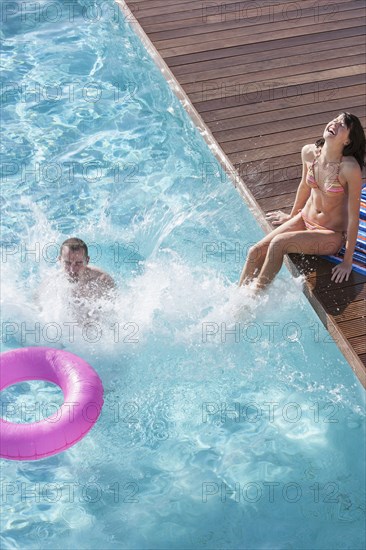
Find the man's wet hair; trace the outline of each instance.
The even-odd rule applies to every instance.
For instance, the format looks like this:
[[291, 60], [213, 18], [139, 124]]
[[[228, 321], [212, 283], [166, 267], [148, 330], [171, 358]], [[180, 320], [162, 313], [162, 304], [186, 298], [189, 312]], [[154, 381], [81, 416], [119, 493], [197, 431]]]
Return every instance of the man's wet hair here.
[[83, 250], [85, 254], [85, 257], [88, 257], [88, 248], [85, 242], [82, 240], [78, 238], [74, 237], [68, 239], [63, 242], [60, 248], [60, 255], [61, 257], [62, 253], [64, 247], [68, 247], [70, 251], [74, 251]]

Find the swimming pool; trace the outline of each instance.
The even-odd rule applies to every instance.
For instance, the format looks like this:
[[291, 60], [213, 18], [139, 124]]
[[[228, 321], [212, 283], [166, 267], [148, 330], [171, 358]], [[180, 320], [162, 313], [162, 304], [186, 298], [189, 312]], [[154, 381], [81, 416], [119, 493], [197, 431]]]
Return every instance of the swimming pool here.
[[[364, 391], [343, 357], [285, 268], [265, 299], [256, 302], [235, 287], [248, 245], [262, 235], [255, 219], [222, 171], [126, 20], [105, 1], [97, 13], [87, 1], [64, 4], [34, 4], [36, 12], [21, 19], [22, 3], [9, 5], [3, 32], [6, 69], [3, 99], [6, 134], [3, 141], [2, 242], [2, 349], [33, 345], [64, 347], [89, 361], [103, 379], [106, 401], [99, 421], [85, 439], [65, 453], [35, 463], [2, 461], [2, 548], [323, 548], [364, 548]], [[57, 244], [74, 233], [91, 244], [91, 258], [118, 280], [120, 291], [117, 307], [80, 328], [66, 308], [61, 291], [43, 292], [37, 299], [34, 295], [42, 279], [52, 279], [56, 269]], [[47, 414], [49, 403], [60, 404], [60, 392], [51, 385], [23, 384], [4, 393], [1, 412], [11, 421], [30, 421]]]

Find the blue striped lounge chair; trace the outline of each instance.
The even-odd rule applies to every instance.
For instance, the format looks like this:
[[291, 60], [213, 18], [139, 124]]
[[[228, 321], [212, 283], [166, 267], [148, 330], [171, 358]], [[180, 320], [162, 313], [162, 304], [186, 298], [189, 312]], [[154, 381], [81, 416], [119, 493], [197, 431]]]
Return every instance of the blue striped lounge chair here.
[[[366, 183], [362, 189], [361, 198], [359, 227], [359, 229], [355, 251], [353, 257], [353, 270], [366, 276]], [[327, 259], [334, 263], [339, 263], [343, 260], [344, 250], [344, 246], [337, 255], [327, 256], [323, 257]]]

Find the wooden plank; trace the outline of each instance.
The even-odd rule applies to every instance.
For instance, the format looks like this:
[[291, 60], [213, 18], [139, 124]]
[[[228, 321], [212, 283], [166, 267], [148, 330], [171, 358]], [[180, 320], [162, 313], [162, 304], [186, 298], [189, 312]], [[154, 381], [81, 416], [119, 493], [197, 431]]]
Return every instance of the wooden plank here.
[[254, 196], [257, 200], [262, 199], [270, 198], [274, 196], [280, 196], [285, 194], [292, 193], [295, 195], [299, 184], [299, 178], [290, 180], [286, 180], [286, 184], [284, 186], [284, 181], [277, 181], [274, 183], [259, 184], [259, 181], [254, 181], [252, 187], [247, 180], [247, 184], [250, 188]]
[[[292, 55], [284, 55], [283, 49], [257, 54], [251, 54], [244, 57], [238, 56], [230, 59], [230, 64], [224, 63], [212, 69], [208, 69], [204, 66], [211, 62], [192, 64], [191, 69], [189, 73], [182, 73], [179, 78], [181, 84], [184, 85], [196, 83], [196, 85], [208, 80], [215, 80], [219, 77], [221, 78], [233, 76], [240, 74], [260, 72], [266, 70], [272, 70], [284, 67], [290, 67], [306, 63], [314, 63], [323, 62], [327, 60], [341, 57], [343, 58], [361, 54], [365, 55], [365, 48], [360, 47], [360, 44], [354, 44], [354, 39], [348, 39], [349, 45], [346, 52], [341, 48], [331, 48], [325, 52], [323, 50], [313, 51], [311, 45], [296, 47], [297, 52], [291, 51]], [[200, 70], [196, 65], [203, 67]], [[193, 87], [191, 91], [196, 91]], [[184, 86], [187, 91], [187, 86]]]
[[282, 193], [271, 192], [271, 186], [277, 184], [280, 186], [286, 187], [288, 182], [295, 181], [300, 182], [301, 178], [301, 161], [300, 151], [296, 154], [288, 155], [289, 163], [291, 160], [291, 165], [286, 163], [284, 159], [267, 159], [264, 161], [243, 162], [233, 163], [233, 166], [236, 172], [251, 191], [253, 194], [255, 189], [265, 186], [266, 190], [258, 191], [262, 198], [277, 196], [287, 192], [286, 188], [282, 189]]
[[[192, 47], [199, 45], [199, 49], [194, 48], [194, 51], [202, 51], [202, 48], [208, 49], [212, 49], [212, 42], [221, 41], [228, 46], [237, 45], [240, 37], [240, 43], [245, 43], [249, 36], [256, 35], [260, 41], [268, 32], [263, 32], [263, 25], [258, 24], [246, 25], [241, 24], [236, 26], [231, 25], [227, 30], [221, 25], [220, 30], [213, 31], [206, 28], [199, 34], [180, 37], [175, 36], [171, 38], [160, 40], [155, 38], [154, 43], [157, 48], [163, 52], [170, 50], [176, 51], [179, 48], [189, 48], [186, 53], [192, 52]], [[355, 9], [336, 14], [330, 23], [334, 24], [341, 20], [345, 19], [354, 21], [364, 16], [364, 9]], [[314, 23], [314, 18], [308, 9], [308, 16], [300, 19], [296, 25], [296, 29], [301, 32], [296, 34], [305, 34], [313, 29]], [[270, 23], [271, 35], [282, 37], [284, 32], [289, 35], [289, 22], [285, 20]]]
[[[364, 354], [366, 357], [366, 347], [365, 340], [364, 336], [358, 336], [360, 337], [350, 338], [349, 341], [350, 345], [352, 346], [356, 353], [363, 356]], [[364, 364], [366, 365], [366, 361]]]
[[[206, 10], [202, 11], [203, 3], [196, 9], [185, 9], [185, 5], [182, 5], [183, 10], [179, 9], [180, 4], [177, 4], [177, 9], [172, 13], [160, 13], [143, 15], [145, 12], [140, 9], [138, 16], [141, 25], [145, 28], [147, 33], [154, 31], [151, 25], [164, 23], [170, 24], [176, 21], [183, 22], [187, 25], [192, 25], [206, 21], [207, 23], [224, 22], [222, 12], [220, 14], [220, 5], [229, 5], [233, 3], [229, 0], [229, 2], [213, 3]], [[289, 22], [296, 23], [301, 19], [302, 11], [295, 8], [293, 4], [289, 6], [289, 2], [276, 2], [277, 6], [286, 11], [288, 15]], [[227, 9], [226, 19], [238, 18], [245, 23], [246, 17], [240, 17], [240, 10], [236, 9], [231, 11], [231, 15]], [[317, 19], [323, 19], [323, 22], [335, 16], [337, 11], [335, 9], [332, 14], [328, 14], [324, 17], [318, 17], [316, 9], [314, 11], [314, 22]], [[340, 5], [343, 3], [342, 0], [336, 0], [331, 3]], [[309, 0], [302, 0], [302, 3], [309, 5]], [[263, 20], [258, 23], [265, 24]], [[255, 21], [256, 17], [252, 17], [252, 20]], [[261, 0], [262, 5], [264, 0]], [[145, 7], [150, 4], [147, 3]]]
[[[345, 280], [341, 283], [335, 283], [331, 281], [331, 273], [333, 268], [336, 264], [323, 260], [326, 265], [327, 263], [327, 270], [321, 276], [318, 272], [314, 273], [312, 277], [308, 277], [308, 280], [312, 289], [323, 290], [332, 288], [345, 290], [345, 292], [348, 292], [349, 288], [361, 283], [365, 282], [365, 277], [361, 274], [357, 272], [353, 271], [349, 277], [348, 281]], [[297, 264], [300, 262], [296, 262]]]
[[[309, 283], [310, 281], [313, 288], [316, 283], [316, 279], [319, 278], [330, 275], [331, 271], [335, 264], [334, 264], [323, 258], [318, 256], [308, 256], [294, 255], [293, 253], [292, 258], [296, 263], [299, 268], [307, 271], [308, 275]], [[363, 276], [356, 272], [351, 272], [351, 280], [352, 284], [358, 284], [364, 280]]]
[[[318, 110], [316, 117], [314, 111], [309, 115], [310, 107], [306, 108], [307, 113], [300, 116], [287, 117], [280, 120], [273, 120], [270, 115], [266, 117], [257, 117], [257, 124], [255, 121], [255, 117], [250, 121], [249, 117], [246, 125], [242, 125], [220, 131], [212, 128], [213, 133], [216, 139], [221, 143], [226, 143], [227, 146], [231, 145], [230, 152], [240, 150], [241, 140], [245, 139], [245, 149], [251, 148], [250, 145], [253, 141], [256, 146], [264, 146], [273, 144], [288, 143], [288, 136], [287, 132], [291, 132], [291, 139], [302, 139], [305, 143], [309, 138], [311, 143], [318, 137], [322, 136], [325, 126], [329, 121], [333, 119], [334, 113], [339, 111], [340, 105], [338, 101], [338, 109], [330, 105], [331, 108], [324, 111], [324, 106], [322, 111]], [[362, 118], [365, 113], [364, 96], [352, 97], [352, 102], [349, 106], [353, 113]], [[237, 124], [243, 124], [244, 120], [240, 119]], [[320, 108], [324, 104], [318, 104]]]
[[348, 341], [353, 348], [356, 353], [360, 354], [364, 354], [366, 351], [366, 347], [365, 340], [364, 336], [359, 336], [354, 338], [350, 338]]
[[[299, 3], [294, 3], [290, 4], [274, 0], [261, 1], [261, 5], [254, 3], [251, 4], [247, 1], [233, 0], [225, 0], [225, 3], [218, 3], [209, 1], [198, 3], [197, 0], [144, 0], [141, 2], [135, 0], [129, 5], [134, 5], [140, 8], [143, 7], [142, 17], [147, 18], [156, 15], [164, 16], [166, 14], [173, 14], [180, 18], [178, 20], [189, 18], [189, 25], [194, 29], [191, 19], [193, 10], [193, 18], [199, 13], [201, 21], [207, 20], [208, 24], [212, 24], [212, 18], [219, 17], [220, 19], [219, 23], [223, 25], [232, 19], [239, 22], [243, 25], [247, 22], [253, 22], [258, 24], [271, 23], [276, 19], [276, 15], [289, 22], [297, 22], [309, 12], [315, 22], [318, 17], [316, 8], [311, 0], [302, 0], [301, 5], [301, 10]], [[328, 11], [328, 18], [333, 18], [343, 9], [361, 8], [359, 0], [354, 1], [344, 5], [344, 0], [339, 0], [333, 3], [337, 10]], [[273, 8], [265, 14], [262, 9], [264, 6]], [[154, 41], [157, 39], [153, 36]]]
[[263, 199], [258, 199], [257, 202], [264, 212], [269, 212], [275, 210], [279, 210], [290, 211], [294, 203], [295, 196], [295, 192], [290, 193], [286, 193], [280, 196], [274, 196]]
[[347, 305], [347, 307], [342, 310], [339, 306], [334, 306], [328, 309], [328, 311], [334, 318], [337, 322], [345, 321], [346, 322], [352, 319], [362, 318], [364, 323], [366, 323], [366, 302], [362, 300], [357, 300]]
[[[259, 148], [246, 151], [244, 143], [238, 144], [245, 150], [231, 153], [229, 158], [234, 163], [240, 162], [245, 163], [253, 161], [259, 162], [260, 161], [267, 161], [266, 170], [273, 170], [274, 155], [278, 154], [282, 156], [293, 154], [296, 155], [296, 165], [301, 163], [301, 149], [304, 144], [303, 140], [299, 141], [282, 144], [278, 146]], [[226, 152], [225, 142], [222, 146], [222, 150]], [[284, 166], [286, 166], [285, 160], [281, 159]]]
[[[246, 33], [230, 38], [225, 39], [225, 49], [242, 46], [244, 45], [273, 42], [273, 40], [280, 41], [281, 39], [296, 38], [301, 42], [301, 38], [304, 34], [303, 27], [287, 27], [269, 35], [268, 30], [261, 33]], [[179, 55], [183, 55], [214, 51], [217, 49], [217, 41], [213, 40], [209, 42], [190, 44], [182, 46], [159, 48], [161, 55], [165, 58], [173, 57]], [[344, 29], [356, 27], [360, 25], [360, 14], [356, 15], [355, 12], [351, 12], [348, 19], [342, 20], [342, 26]], [[324, 32], [336, 32], [340, 26], [338, 21], [324, 23]], [[306, 36], [310, 35], [317, 34], [317, 27], [313, 25], [308, 25], [306, 29]]]
[[309, 60], [311, 55], [315, 61], [320, 55], [324, 59], [332, 57], [334, 51], [347, 49], [356, 46], [359, 52], [365, 51], [366, 47], [363, 43], [359, 43], [358, 38], [353, 36], [343, 39], [344, 48], [339, 48], [339, 41], [334, 39], [334, 34], [331, 39], [326, 42], [322, 42], [294, 45], [289, 49], [284, 47], [267, 50], [253, 52], [247, 52], [242, 55], [233, 56], [210, 60], [187, 63], [175, 66], [174, 72], [179, 78], [180, 83], [193, 82], [204, 78], [208, 75], [215, 75], [218, 71], [233, 70], [238, 65], [248, 64], [250, 69], [255, 71], [257, 65], [267, 61], [272, 69], [271, 63], [280, 63], [287, 60], [290, 65], [300, 57], [304, 57]]
[[[242, 13], [244, 8], [249, 6], [247, 2], [238, 2], [238, 0], [225, 0], [224, 7], [214, 2], [197, 2], [197, 0], [183, 1], [173, 1], [157, 2], [152, 0], [145, 1], [141, 19], [141, 23], [147, 28], [145, 21], [163, 20], [167, 23], [184, 20], [189, 22], [191, 26], [191, 20], [198, 16], [202, 23], [204, 20], [210, 21], [212, 17], [220, 17], [220, 13], [224, 14], [225, 9], [227, 17], [239, 19], [240, 14], [240, 4], [242, 7]], [[249, 19], [242, 17], [240, 19], [243, 23]], [[219, 23], [224, 23], [222, 16]], [[155, 44], [157, 38], [153, 37]], [[164, 17], [169, 14], [168, 18]]]
[[258, 99], [258, 91], [249, 88], [242, 93], [225, 98], [225, 103], [221, 99], [199, 102], [195, 101], [195, 106], [204, 117], [206, 112], [222, 110], [221, 118], [225, 118], [225, 113], [230, 108], [241, 108], [244, 114], [251, 111], [258, 112], [273, 111], [290, 106], [315, 103], [332, 100], [337, 98], [338, 91], [345, 88], [358, 85], [364, 86], [366, 81], [366, 75], [361, 73], [355, 75], [343, 77], [339, 76], [319, 81], [314, 81], [298, 86], [285, 86], [277, 88], [272, 88], [271, 82], [262, 87], [260, 96]]
[[[300, 272], [306, 272], [310, 289], [320, 291], [334, 289], [348, 289], [353, 286], [365, 282], [365, 277], [359, 273], [354, 271], [353, 270], [347, 282], [345, 279], [342, 283], [335, 283], [331, 281], [332, 271], [335, 264], [322, 257], [309, 255], [291, 254], [291, 259], [296, 265]], [[334, 309], [330, 308], [326, 311], [331, 314]]]
[[[274, 94], [276, 90], [293, 86], [298, 88], [298, 93], [301, 93], [302, 86], [309, 86], [309, 73], [301, 74], [289, 74], [281, 77], [281, 80], [277, 80], [275, 75], [268, 73], [266, 78], [261, 80], [256, 74], [247, 76], [246, 80], [242, 79], [242, 87], [234, 86], [228, 88], [222, 87], [203, 87], [203, 92], [194, 92], [189, 95], [195, 103], [197, 101], [201, 102], [214, 99], [218, 99], [224, 104], [230, 96], [250, 94], [257, 100], [261, 98], [263, 93]], [[364, 75], [366, 67], [365, 63], [361, 63], [356, 65], [348, 65], [336, 67], [332, 69], [316, 70], [314, 66], [311, 74], [312, 82], [316, 82], [344, 77], [351, 77], [354, 75]]]
[[[201, 11], [206, 5], [213, 14], [217, 14], [223, 12], [223, 14], [226, 8], [229, 14], [234, 9], [236, 13], [239, 9], [248, 8], [248, 0], [225, 0], [225, 4], [222, 7], [212, 2], [202, 2], [198, 3], [197, 0], [132, 0], [129, 6], [133, 5], [142, 6], [144, 16], [150, 13], [151, 8], [161, 8], [161, 14], [166, 13], [164, 8], [167, 6], [175, 6], [175, 10], [170, 10], [169, 13], [184, 11], [191, 13], [192, 8], [197, 8], [197, 5]], [[278, 0], [262, 0], [261, 5], [278, 5]]]
[[304, 143], [299, 141], [299, 149], [295, 153], [283, 154], [279, 158], [275, 157], [270, 157], [266, 159], [256, 159], [249, 161], [243, 158], [243, 153], [234, 153], [229, 156], [235, 169], [246, 184], [251, 185], [265, 185], [283, 181], [284, 182], [297, 178], [299, 182], [301, 178], [301, 148]]
[[[223, 141], [221, 144], [222, 149], [230, 156], [231, 153], [242, 153], [245, 157], [245, 161], [273, 158], [277, 151], [285, 153], [297, 152], [301, 153], [302, 146], [308, 143], [313, 143], [322, 136], [326, 123], [332, 120], [333, 116], [328, 116], [321, 124], [307, 128], [301, 128], [297, 129], [291, 128], [287, 130], [284, 124], [283, 133], [277, 128], [270, 128], [271, 125], [275, 126], [274, 122], [270, 121], [266, 124], [259, 125], [263, 130], [262, 134], [258, 136], [237, 138], [232, 141]], [[352, 107], [352, 113], [356, 115], [362, 120], [361, 111], [362, 108]], [[288, 142], [288, 135], [291, 134], [293, 141], [291, 145]], [[233, 130], [234, 137], [238, 136], [239, 130]], [[287, 123], [291, 127], [291, 118]], [[217, 138], [217, 133], [213, 131], [213, 135]], [[266, 133], [266, 125], [269, 129]], [[273, 131], [276, 129], [280, 131], [277, 132]], [[335, 114], [332, 110], [331, 115]], [[246, 135], [247, 131], [242, 133]]]
[[[168, 6], [175, 5], [177, 9], [187, 4], [192, 7], [192, 4], [197, 6], [197, 1], [193, 4], [192, 0], [133, 0], [130, 2], [128, 2], [129, 7], [134, 6], [140, 7], [139, 9], [143, 8], [143, 14], [146, 15], [151, 8], [161, 8], [163, 12], [164, 7]], [[228, 0], [229, 3], [236, 0]]]
[[[281, 60], [279, 68], [268, 62], [257, 64], [253, 67], [246, 65], [232, 67], [221, 75], [221, 70], [217, 70], [215, 77], [208, 79], [202, 75], [200, 81], [188, 83], [183, 86], [184, 90], [190, 95], [197, 92], [202, 93], [211, 88], [223, 90], [229, 90], [232, 86], [235, 91], [236, 87], [254, 81], [265, 81], [271, 79], [279, 79], [297, 75], [306, 74], [312, 75], [316, 67], [316, 72], [353, 65], [364, 65], [365, 61], [365, 54], [359, 51], [358, 46], [344, 55], [340, 52], [332, 58], [323, 59], [318, 53], [318, 59], [315, 65], [314, 59], [307, 61], [298, 57], [294, 64]], [[234, 74], [228, 76], [227, 72], [233, 72]], [[338, 60], [340, 55], [342, 55], [342, 61]], [[235, 72], [239, 69], [240, 72]]]
[[[216, 49], [204, 51], [193, 54], [180, 54], [168, 58], [161, 52], [159, 52], [164, 58], [170, 68], [194, 62], [206, 61], [244, 55], [251, 53], [267, 51], [274, 49], [286, 49], [290, 50], [293, 46], [322, 43], [334, 40], [334, 29], [327, 32], [316, 32], [309, 34], [278, 39], [268, 39], [268, 41], [254, 41], [233, 47], [220, 47]], [[338, 42], [344, 38], [353, 37], [358, 40], [363, 44], [364, 40], [364, 25], [360, 21], [358, 26], [355, 22], [352, 26], [345, 28], [338, 29], [337, 34]]]
[[[295, 107], [292, 111], [284, 109], [256, 115], [248, 115], [248, 124], [242, 124], [246, 117], [237, 117], [236, 124], [231, 129], [228, 122], [226, 123], [227, 129], [222, 130], [218, 129], [216, 124], [212, 124], [212, 131], [217, 139], [221, 141], [227, 147], [229, 152], [241, 151], [240, 143], [249, 137], [248, 132], [252, 128], [251, 140], [271, 134], [277, 134], [286, 131], [304, 130], [304, 141], [306, 137], [306, 133], [315, 140], [322, 135], [325, 125], [335, 116], [344, 110], [351, 111], [359, 117], [362, 124], [365, 120], [365, 109], [363, 104], [363, 95], [359, 96], [352, 96], [348, 101], [326, 102], [325, 105], [329, 106], [329, 110], [323, 114], [320, 110], [323, 103], [318, 102], [311, 105], [303, 106], [297, 117]], [[278, 143], [283, 142], [283, 136], [278, 135]], [[278, 122], [279, 112], [282, 120]], [[314, 106], [313, 114], [309, 114]], [[293, 138], [297, 137], [295, 132]], [[256, 125], [256, 118], [258, 122]]]
[[328, 303], [330, 307], [336, 306], [337, 307], [350, 303], [356, 299], [361, 300], [359, 299], [366, 300], [366, 289], [364, 283], [359, 283], [361, 284], [351, 286], [344, 289], [339, 290], [338, 288], [334, 288], [326, 291], [323, 290], [319, 291], [315, 290], [314, 294], [321, 299], [322, 302]]
[[[260, 112], [210, 123], [211, 131], [219, 141], [232, 153], [241, 151], [240, 143], [244, 144], [242, 150], [246, 149], [246, 139], [251, 140], [271, 134], [280, 143], [284, 142], [281, 133], [286, 131], [294, 132], [293, 138], [299, 137], [297, 131], [304, 130], [303, 139], [305, 144], [307, 134], [312, 142], [322, 136], [326, 124], [340, 113], [346, 111], [354, 113], [359, 117], [362, 125], [366, 120], [366, 112], [363, 103], [363, 94], [355, 95], [360, 88], [352, 87], [356, 91], [347, 98], [318, 102], [292, 107], [284, 107], [265, 112]], [[248, 136], [248, 127], [253, 127], [253, 135]], [[328, 107], [327, 113], [322, 111], [322, 105]], [[278, 158], [280, 166], [282, 162]]]
[[[242, 140], [238, 140], [235, 142], [225, 142], [221, 144], [223, 151], [228, 154], [230, 153], [230, 159], [233, 163], [266, 160], [271, 160], [277, 155], [285, 155], [298, 153], [298, 162], [301, 163], [300, 156], [302, 147], [307, 142], [312, 143], [315, 141], [311, 139], [305, 140], [303, 139], [294, 141], [281, 143], [275, 143], [271, 146], [261, 146], [261, 142], [259, 138], [256, 142], [248, 141], [248, 144], [244, 138]], [[354, 114], [360, 116], [360, 110], [356, 106], [353, 110]], [[310, 133], [316, 138], [322, 136], [322, 130], [318, 136], [314, 132]], [[364, 117], [360, 117], [363, 125], [364, 123]], [[269, 167], [273, 170], [273, 165]], [[235, 151], [235, 149], [239, 149], [239, 151]]]
[[[339, 328], [341, 329], [343, 333], [348, 339], [361, 336], [365, 334], [365, 321], [362, 317], [357, 319], [350, 319], [346, 321], [342, 321], [338, 323]], [[366, 351], [366, 340], [363, 345], [365, 346], [364, 351]]]
[[[319, 19], [323, 21], [334, 19], [335, 13], [322, 14], [317, 14], [316, 4], [311, 0], [302, 0], [301, 5], [301, 16], [299, 10], [299, 3], [293, 5], [293, 9], [289, 9], [284, 13], [284, 6], [276, 2], [271, 4], [270, 9], [266, 7], [252, 9], [251, 15], [241, 17], [240, 8], [235, 11], [213, 15], [203, 12], [201, 17], [195, 17], [188, 20], [186, 18], [168, 22], [164, 24], [151, 24], [147, 23], [145, 26], [151, 39], [155, 44], [161, 40], [178, 38], [187, 36], [191, 38], [192, 42], [197, 41], [196, 36], [205, 33], [218, 33], [224, 30], [234, 29], [240, 27], [244, 28], [253, 25], [263, 25], [266, 21], [273, 29], [272, 25], [281, 21], [285, 21], [287, 25], [294, 24], [294, 18], [298, 24], [303, 17], [310, 17], [313, 24]], [[337, 5], [337, 15], [342, 12], [343, 17], [347, 11], [361, 8], [359, 0], [354, 0], [346, 3], [342, 2]], [[220, 5], [216, 3], [216, 9], [220, 9]], [[234, 7], [239, 3], [234, 1]], [[221, 6], [226, 5], [227, 7], [227, 2]]]
[[[212, 131], [221, 131], [244, 127], [244, 120], [249, 125], [264, 122], [269, 119], [272, 115], [271, 111], [281, 111], [281, 120], [285, 120], [291, 118], [300, 118], [309, 113], [309, 105], [314, 115], [322, 113], [324, 106], [324, 102], [313, 102], [313, 94], [307, 94], [308, 97], [300, 104], [293, 106], [286, 101], [282, 107], [274, 109], [259, 111], [253, 113], [253, 109], [247, 109], [233, 108], [236, 112], [236, 116], [228, 115], [224, 118], [216, 120], [210, 120], [210, 114], [220, 113], [224, 110], [210, 112], [204, 116], [204, 121], [210, 122], [210, 127]], [[353, 86], [338, 90], [337, 98], [327, 100], [327, 107], [329, 112], [342, 112], [345, 107], [350, 110], [353, 105], [358, 105], [365, 102], [365, 96], [366, 88], [363, 84], [358, 86]], [[271, 102], [271, 107], [273, 106], [273, 102]], [[309, 99], [309, 103], [305, 102]]]

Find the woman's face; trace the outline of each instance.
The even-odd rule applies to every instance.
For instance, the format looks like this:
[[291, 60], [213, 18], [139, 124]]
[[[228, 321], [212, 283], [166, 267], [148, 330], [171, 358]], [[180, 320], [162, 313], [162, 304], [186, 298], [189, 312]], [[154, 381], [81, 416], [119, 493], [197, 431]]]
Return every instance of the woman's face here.
[[336, 141], [341, 143], [345, 146], [349, 141], [349, 136], [350, 130], [347, 126], [345, 122], [345, 118], [343, 114], [341, 114], [326, 125], [323, 135], [324, 139], [329, 140]]

